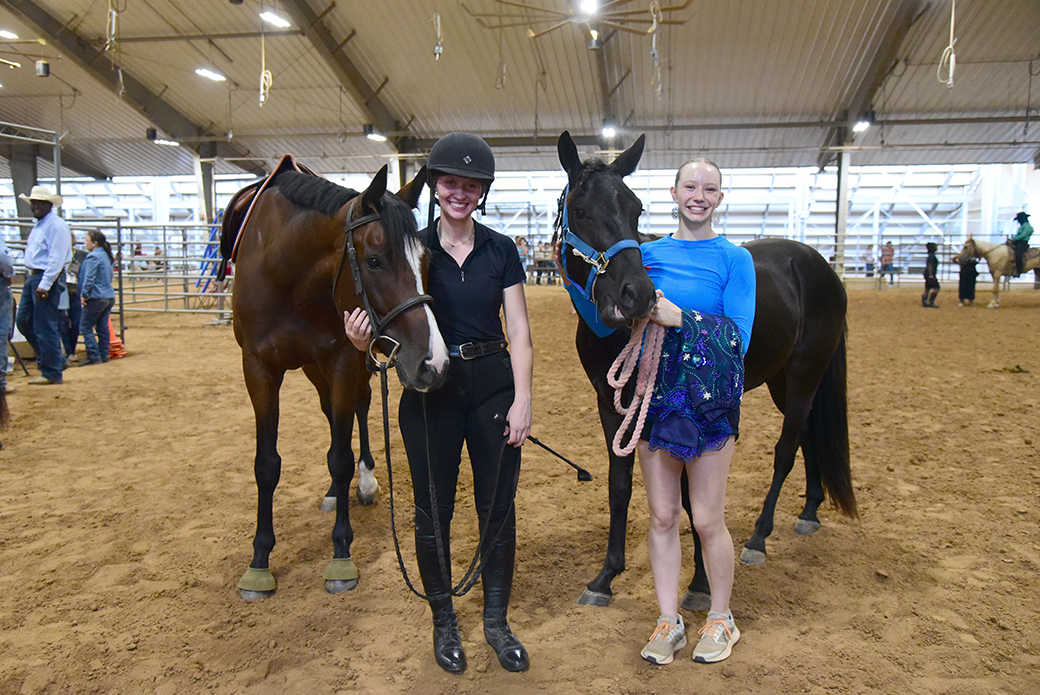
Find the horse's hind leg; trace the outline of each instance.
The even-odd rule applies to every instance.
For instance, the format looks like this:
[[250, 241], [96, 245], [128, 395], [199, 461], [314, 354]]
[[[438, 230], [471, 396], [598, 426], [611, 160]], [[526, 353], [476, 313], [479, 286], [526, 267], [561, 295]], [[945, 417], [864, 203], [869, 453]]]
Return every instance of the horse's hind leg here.
[[254, 464], [254, 471], [257, 487], [257, 523], [253, 542], [254, 554], [249, 567], [239, 582], [240, 596], [246, 600], [257, 600], [273, 595], [277, 585], [269, 567], [269, 558], [276, 542], [273, 526], [273, 495], [279, 481], [281, 460], [277, 450], [277, 433], [279, 413], [278, 393], [285, 373], [271, 371], [254, 356], [243, 352], [243, 367], [247, 389], [253, 406], [256, 426], [256, 452]]
[[795, 524], [794, 530], [797, 535], [811, 535], [822, 527], [818, 517], [818, 510], [825, 498], [825, 492], [821, 480], [821, 475], [819, 465], [809, 439], [808, 430], [803, 436], [803, 442], [802, 449], [804, 461], [806, 478], [806, 499], [804, 507]]
[[750, 565], [763, 564], [766, 560], [766, 538], [773, 532], [775, 509], [782, 486], [793, 467], [796, 453], [801, 439], [812, 402], [812, 393], [790, 394], [786, 385], [769, 381], [769, 389], [775, 403], [780, 406], [784, 416], [781, 435], [774, 449], [774, 467], [771, 485], [764, 502], [762, 511], [755, 524], [753, 535], [745, 544], [740, 556], [741, 561]]
[[370, 376], [362, 373], [359, 383], [357, 401], [355, 405], [355, 413], [358, 427], [359, 441], [358, 471], [359, 477], [356, 493], [360, 504], [369, 505], [376, 503], [380, 488], [374, 474], [375, 464], [370, 448], [369, 438], [368, 417], [372, 395]]
[[[355, 413], [357, 422], [359, 438], [358, 472], [359, 476], [358, 485], [356, 490], [357, 498], [362, 505], [371, 505], [376, 503], [380, 491], [380, 487], [374, 473], [375, 465], [370, 446], [368, 420], [372, 393], [370, 379], [363, 378], [359, 384], [357, 401], [355, 405]], [[321, 511], [331, 512], [336, 509], [336, 496], [335, 483], [330, 481], [330, 486], [320, 506]], [[326, 416], [331, 419], [330, 413], [326, 410]]]

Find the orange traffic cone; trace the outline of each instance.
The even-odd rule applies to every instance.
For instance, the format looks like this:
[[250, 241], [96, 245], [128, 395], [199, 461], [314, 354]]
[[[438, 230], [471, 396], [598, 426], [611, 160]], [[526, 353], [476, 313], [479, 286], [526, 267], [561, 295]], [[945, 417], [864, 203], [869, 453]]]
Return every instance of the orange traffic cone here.
[[109, 317], [108, 326], [110, 337], [110, 344], [109, 355], [110, 359], [115, 359], [125, 357], [127, 354], [123, 343], [114, 330], [111, 320]]

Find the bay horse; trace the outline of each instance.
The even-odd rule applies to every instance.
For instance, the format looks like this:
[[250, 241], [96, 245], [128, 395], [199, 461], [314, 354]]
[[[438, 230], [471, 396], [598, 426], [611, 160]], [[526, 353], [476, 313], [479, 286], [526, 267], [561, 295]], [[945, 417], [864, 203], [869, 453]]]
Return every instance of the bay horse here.
[[[986, 260], [993, 280], [992, 299], [987, 308], [1000, 308], [1000, 289], [1001, 281], [1004, 276], [1011, 276], [1014, 272], [1014, 254], [1007, 244], [990, 242], [975, 239], [969, 235], [958, 255], [953, 260], [958, 263], [971, 258]], [[1034, 270], [1035, 274], [1040, 266], [1040, 249], [1029, 248], [1023, 257], [1023, 271]]]
[[239, 583], [240, 595], [250, 601], [273, 595], [277, 585], [268, 563], [274, 546], [273, 495], [280, 476], [281, 460], [276, 448], [280, 389], [286, 370], [301, 368], [316, 389], [332, 435], [327, 459], [337, 511], [332, 533], [334, 556], [324, 574], [326, 592], [337, 593], [357, 587], [359, 573], [349, 551], [354, 536], [349, 519], [349, 487], [356, 468], [351, 442], [354, 417], [362, 406], [366, 413], [371, 392], [363, 354], [353, 347], [345, 333], [343, 314], [364, 305], [373, 321], [374, 342], [395, 365], [403, 387], [425, 392], [443, 384], [449, 357], [429, 304], [431, 300], [423, 291], [428, 252], [419, 237], [413, 212], [425, 181], [425, 168], [395, 196], [386, 190], [387, 166], [381, 169], [363, 193], [344, 188], [310, 173], [283, 169], [284, 160], [269, 178], [241, 190], [228, 205], [222, 227], [220, 276], [234, 257], [233, 326], [242, 354], [245, 381], [255, 415], [256, 443], [254, 470], [258, 491], [257, 520], [252, 561]]
[[[806, 501], [794, 530], [806, 536], [821, 528], [817, 513], [826, 489], [835, 505], [850, 518], [857, 515], [850, 470], [846, 390], [846, 295], [842, 282], [819, 253], [802, 243], [783, 239], [763, 239], [745, 244], [754, 259], [757, 281], [756, 312], [750, 345], [745, 360], [745, 392], [764, 384], [784, 418], [780, 437], [775, 447], [772, 482], [752, 536], [745, 544], [740, 557], [748, 565], [766, 561], [766, 539], [772, 532], [775, 507], [783, 483], [793, 467], [796, 453], [801, 446], [806, 468]], [[618, 330], [599, 338], [583, 319], [577, 322], [576, 345], [580, 361], [597, 394], [598, 409], [608, 451], [610, 528], [604, 567], [581, 594], [578, 604], [604, 606], [612, 599], [612, 579], [624, 571], [628, 506], [632, 495], [633, 454], [622, 458], [610, 446], [623, 418], [614, 410], [613, 389], [607, 382], [608, 368], [629, 340], [632, 323], [647, 316], [655, 301], [653, 286], [642, 264], [637, 244], [651, 239], [637, 231], [642, 204], [622, 179], [635, 169], [645, 144], [642, 136], [609, 166], [598, 160], [581, 162], [570, 134], [565, 131], [558, 140], [559, 159], [569, 179], [559, 212], [566, 211], [570, 226], [558, 233], [577, 238], [584, 253], [569, 253], [563, 258], [568, 277], [588, 292], [597, 306], [603, 323]], [[685, 610], [707, 610], [711, 601], [698, 538], [694, 533], [696, 570], [682, 604]], [[689, 514], [688, 488], [683, 474], [683, 504]], [[635, 383], [632, 379], [621, 401], [629, 403]], [[609, 258], [609, 250], [626, 247]]]

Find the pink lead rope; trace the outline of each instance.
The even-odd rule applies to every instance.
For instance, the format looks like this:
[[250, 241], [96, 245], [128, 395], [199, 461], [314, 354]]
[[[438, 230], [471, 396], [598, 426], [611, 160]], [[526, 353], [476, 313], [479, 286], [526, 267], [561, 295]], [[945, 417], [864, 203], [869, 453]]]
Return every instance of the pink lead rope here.
[[[612, 446], [614, 453], [619, 456], [627, 456], [633, 453], [642, 432], [656, 379], [665, 330], [663, 326], [644, 319], [634, 326], [630, 340], [611, 366], [607, 375], [608, 383], [615, 389], [614, 405], [617, 412], [625, 416], [615, 435]], [[639, 370], [634, 396], [627, 408], [621, 405], [622, 391], [631, 377], [638, 360]], [[623, 439], [637, 413], [638, 417], [629, 444], [622, 446]]]

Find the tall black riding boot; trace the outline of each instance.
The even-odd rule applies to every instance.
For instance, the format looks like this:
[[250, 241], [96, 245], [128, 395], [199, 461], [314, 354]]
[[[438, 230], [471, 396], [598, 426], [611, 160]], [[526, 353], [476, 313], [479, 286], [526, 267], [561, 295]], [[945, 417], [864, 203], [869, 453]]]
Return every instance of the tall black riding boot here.
[[437, 543], [432, 520], [423, 512], [416, 509], [416, 556], [425, 594], [429, 597], [433, 620], [433, 649], [436, 663], [445, 671], [456, 673], [464, 671], [467, 664], [451, 595], [450, 560], [450, 526], [447, 522], [440, 527], [447, 572], [442, 570], [437, 550]]
[[[512, 672], [526, 671], [529, 666], [529, 656], [523, 645], [510, 629], [507, 618], [514, 568], [516, 548], [515, 510], [511, 509], [495, 542], [482, 572], [482, 582], [484, 594], [483, 622], [486, 641], [494, 649], [503, 668]], [[497, 528], [497, 522], [491, 528], [489, 535], [493, 535]], [[494, 539], [488, 538], [488, 544]]]

